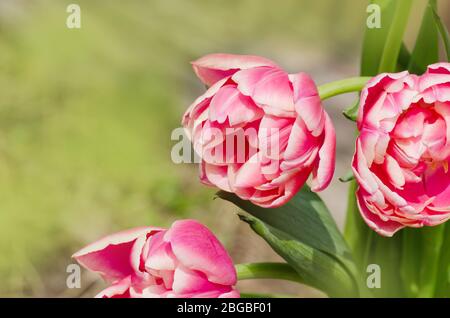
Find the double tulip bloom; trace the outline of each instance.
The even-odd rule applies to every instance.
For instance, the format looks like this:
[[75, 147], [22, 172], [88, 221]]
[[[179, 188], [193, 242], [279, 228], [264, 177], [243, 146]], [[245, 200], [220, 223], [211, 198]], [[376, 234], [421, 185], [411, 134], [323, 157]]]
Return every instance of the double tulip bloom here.
[[237, 281], [235, 268], [231, 259], [225, 249], [213, 234], [203, 225], [193, 220], [177, 221], [168, 229], [149, 227], [136, 228], [106, 237], [86, 247], [73, 255], [76, 260], [86, 268], [101, 275], [111, 285], [96, 296], [100, 298], [239, 298], [239, 294], [233, 287]]
[[450, 219], [450, 174], [448, 170], [450, 157], [450, 63], [441, 63], [430, 66], [425, 74], [418, 76], [406, 72], [394, 74], [382, 74], [372, 79], [362, 93], [358, 119], [359, 137], [356, 143], [356, 151], [353, 161], [353, 170], [359, 184], [357, 197], [361, 214], [369, 226], [381, 235], [390, 236], [404, 227], [436, 226]]
[[316, 86], [313, 80], [306, 73], [288, 74], [273, 62], [262, 57], [221, 54], [211, 54], [192, 63], [198, 78], [210, 88], [192, 104], [184, 115], [183, 124], [197, 152], [202, 160], [200, 166], [200, 178], [202, 182], [228, 192], [232, 192], [241, 198], [266, 208], [273, 208], [284, 204], [292, 198], [312, 175], [312, 191], [320, 191], [327, 187], [333, 177], [335, 156], [335, 130], [327, 113], [323, 110]]

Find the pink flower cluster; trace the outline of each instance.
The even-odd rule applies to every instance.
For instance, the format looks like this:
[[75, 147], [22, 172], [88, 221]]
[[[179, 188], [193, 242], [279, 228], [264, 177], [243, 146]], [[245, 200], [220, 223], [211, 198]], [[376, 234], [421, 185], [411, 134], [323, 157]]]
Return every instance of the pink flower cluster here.
[[[327, 113], [323, 110], [317, 88], [313, 80], [305, 73], [288, 74], [271, 61], [260, 57], [222, 54], [211, 54], [193, 62], [194, 71], [201, 81], [210, 88], [189, 107], [183, 118], [183, 125], [196, 151], [201, 156], [200, 179], [204, 183], [235, 194], [243, 199], [265, 208], [278, 207], [288, 202], [300, 189], [311, 175], [312, 190], [319, 191], [327, 187], [334, 173], [336, 137], [333, 125]], [[430, 65], [425, 75], [419, 76], [407, 73], [381, 74], [370, 80], [362, 92], [358, 120], [359, 135], [352, 165], [354, 174], [359, 185], [356, 195], [361, 215], [368, 225], [381, 235], [390, 236], [404, 227], [418, 227], [438, 225], [450, 219], [450, 63]], [[97, 297], [239, 297], [239, 292], [235, 290], [237, 275], [232, 260], [218, 240], [204, 225], [192, 220], [176, 221], [170, 229], [148, 227], [138, 228], [108, 236], [86, 247], [74, 255], [75, 259], [89, 270], [99, 273], [110, 285]]]

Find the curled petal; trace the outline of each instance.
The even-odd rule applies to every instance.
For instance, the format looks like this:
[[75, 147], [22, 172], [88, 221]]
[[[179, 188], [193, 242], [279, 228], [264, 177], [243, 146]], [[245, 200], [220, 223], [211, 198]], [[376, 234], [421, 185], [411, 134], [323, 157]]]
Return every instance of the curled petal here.
[[245, 95], [249, 96], [254, 100], [256, 104], [263, 108], [266, 113], [275, 116], [295, 117], [294, 110], [294, 103], [292, 86], [287, 73], [277, 68], [271, 68], [265, 67], [263, 68], [257, 68], [240, 71], [233, 75], [232, 79], [236, 82], [240, 91]]
[[149, 240], [149, 247], [145, 261], [145, 266], [148, 271], [162, 271], [175, 270], [177, 265], [177, 261], [175, 256], [174, 256], [170, 245], [171, 244], [164, 240], [164, 238], [166, 231], [162, 231], [152, 236]]
[[210, 86], [220, 80], [233, 74], [240, 69], [246, 69], [264, 66], [276, 67], [275, 63], [267, 59], [258, 56], [226, 54], [210, 54], [200, 58], [192, 63], [194, 71], [200, 80], [206, 85]]
[[132, 255], [132, 249], [137, 239], [141, 236], [151, 235], [160, 231], [158, 228], [146, 227], [140, 227], [114, 234], [106, 237], [89, 245], [76, 253], [72, 256], [82, 265], [91, 271], [99, 273], [106, 281], [115, 281], [120, 280], [134, 273], [131, 257]]
[[180, 295], [184, 295], [195, 294], [197, 298], [198, 294], [205, 294], [210, 292], [214, 292], [214, 294], [219, 294], [223, 291], [227, 291], [231, 288], [227, 286], [221, 286], [213, 283], [209, 281], [205, 275], [200, 272], [189, 269], [183, 266], [179, 266], [174, 273], [174, 277], [173, 290], [176, 294]]
[[370, 205], [365, 199], [360, 190], [357, 193], [357, 200], [359, 209], [363, 218], [369, 227], [379, 234], [383, 236], [392, 237], [396, 232], [405, 227], [405, 226], [398, 222], [387, 220], [382, 220], [376, 213], [372, 212], [369, 208], [376, 209], [375, 205]]
[[130, 276], [127, 277], [115, 283], [109, 287], [105, 289], [95, 296], [95, 298], [130, 298], [130, 292], [131, 280]]
[[172, 250], [178, 261], [187, 268], [205, 273], [209, 281], [217, 284], [226, 285], [234, 285], [237, 279], [235, 269], [232, 260], [222, 245], [212, 233], [205, 226], [194, 220], [184, 220], [180, 221], [176, 221], [167, 232], [164, 239], [171, 243]]
[[427, 73], [436, 74], [450, 74], [450, 63], [444, 62], [440, 62], [442, 63], [436, 63], [428, 66], [427, 71]]
[[325, 119], [324, 140], [323, 144], [320, 149], [318, 155], [317, 164], [313, 171], [313, 175], [311, 187], [312, 191], [321, 191], [327, 187], [331, 181], [334, 174], [335, 166], [336, 144], [336, 136], [334, 127], [331, 120], [325, 112]]

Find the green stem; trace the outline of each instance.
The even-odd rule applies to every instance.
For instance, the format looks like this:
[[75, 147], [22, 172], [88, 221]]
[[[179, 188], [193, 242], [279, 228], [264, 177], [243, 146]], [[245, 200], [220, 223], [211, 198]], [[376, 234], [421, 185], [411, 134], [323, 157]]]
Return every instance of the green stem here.
[[321, 100], [325, 100], [332, 97], [342, 94], [353, 92], [358, 92], [362, 90], [367, 83], [370, 77], [353, 77], [355, 78], [350, 78], [329, 83], [319, 86], [319, 93]]
[[355, 194], [357, 190], [358, 186], [356, 180], [352, 180], [349, 185], [348, 198], [348, 203], [346, 217], [347, 217], [346, 224], [344, 231], [344, 236], [346, 240], [350, 246], [353, 252], [354, 257], [361, 268], [365, 269], [366, 264], [364, 262], [366, 247], [366, 241], [370, 232], [366, 224], [361, 217], [358, 208]]
[[286, 280], [295, 282], [299, 283], [303, 283], [303, 281], [296, 271], [288, 264], [280, 263], [249, 263], [247, 264], [238, 264], [235, 266], [237, 272], [238, 280], [259, 279], [275, 279]]

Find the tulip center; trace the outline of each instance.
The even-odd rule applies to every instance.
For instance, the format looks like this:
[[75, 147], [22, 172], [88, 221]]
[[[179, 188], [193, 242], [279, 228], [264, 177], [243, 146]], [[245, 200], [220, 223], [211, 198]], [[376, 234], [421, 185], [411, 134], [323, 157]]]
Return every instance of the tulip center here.
[[450, 118], [446, 116], [447, 111], [450, 105], [446, 105], [442, 103], [438, 103], [430, 105], [422, 102], [413, 105], [404, 113], [398, 119], [395, 127], [391, 134], [391, 140], [388, 149], [388, 153], [398, 162], [399, 166], [420, 174], [429, 169], [434, 170], [442, 166], [448, 172], [448, 163], [450, 156], [450, 150], [448, 137], [450, 133], [450, 129], [447, 122]]

